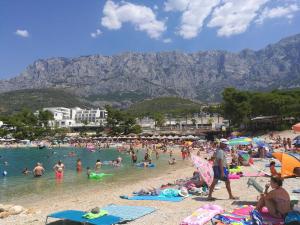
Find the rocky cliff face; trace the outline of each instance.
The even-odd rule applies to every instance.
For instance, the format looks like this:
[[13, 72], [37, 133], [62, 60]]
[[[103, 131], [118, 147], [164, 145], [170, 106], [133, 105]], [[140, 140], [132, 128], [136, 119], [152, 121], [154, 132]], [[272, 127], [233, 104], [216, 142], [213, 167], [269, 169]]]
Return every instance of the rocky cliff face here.
[[[0, 81], [0, 92], [15, 90], [35, 88], [61, 88], [72, 91], [76, 94], [83, 97], [93, 96], [93, 100], [109, 100], [110, 95], [122, 96], [122, 93], [137, 94], [146, 98], [159, 96], [176, 95], [186, 98], [196, 99], [204, 101], [213, 101], [218, 100], [223, 89], [229, 86], [247, 90], [268, 90], [276, 88], [291, 88], [300, 86], [300, 34], [282, 40], [259, 51], [245, 50], [238, 53], [232, 53], [224, 51], [210, 51], [193, 53], [189, 54], [177, 52], [147, 53], [128, 53], [112, 56], [93, 55], [70, 59], [66, 58], [54, 58], [36, 61], [17, 77], [4, 81]], [[127, 101], [120, 97], [119, 101]]]

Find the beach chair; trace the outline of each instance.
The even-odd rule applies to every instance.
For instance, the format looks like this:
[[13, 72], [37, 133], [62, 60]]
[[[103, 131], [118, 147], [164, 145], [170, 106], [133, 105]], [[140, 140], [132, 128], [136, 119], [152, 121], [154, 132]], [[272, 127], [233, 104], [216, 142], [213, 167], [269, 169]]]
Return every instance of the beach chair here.
[[83, 215], [87, 213], [83, 211], [73, 210], [64, 210], [66, 211], [62, 211], [58, 212], [48, 215], [47, 216], [45, 224], [47, 224], [49, 218], [53, 218], [65, 220], [82, 223], [82, 224], [87, 225], [110, 225], [119, 223], [122, 219], [122, 218], [110, 215], [106, 215], [95, 219], [89, 219], [83, 218]]

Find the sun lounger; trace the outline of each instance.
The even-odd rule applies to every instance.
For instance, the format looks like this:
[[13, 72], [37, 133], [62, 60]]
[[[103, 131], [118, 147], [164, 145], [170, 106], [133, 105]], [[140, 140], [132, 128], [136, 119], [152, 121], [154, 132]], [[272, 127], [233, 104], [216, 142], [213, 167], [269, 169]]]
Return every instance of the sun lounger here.
[[129, 200], [145, 200], [160, 201], [177, 202], [179, 202], [185, 199], [184, 197], [172, 197], [156, 196], [134, 196], [130, 197], [126, 196], [120, 196], [121, 198]]
[[122, 218], [122, 221], [120, 222], [132, 221], [151, 213], [155, 211], [156, 209], [152, 207], [134, 206], [124, 206], [112, 204], [110, 204], [100, 209], [107, 210], [109, 215], [118, 217]]
[[51, 214], [47, 216], [45, 225], [46, 223], [47, 225], [48, 218], [53, 218], [66, 220], [83, 223], [83, 224], [100, 225], [107, 225], [116, 224], [123, 220], [122, 219], [122, 218], [110, 215], [106, 215], [95, 219], [89, 219], [83, 218], [83, 215], [87, 212], [75, 210], [65, 210], [67, 211], [62, 211]]

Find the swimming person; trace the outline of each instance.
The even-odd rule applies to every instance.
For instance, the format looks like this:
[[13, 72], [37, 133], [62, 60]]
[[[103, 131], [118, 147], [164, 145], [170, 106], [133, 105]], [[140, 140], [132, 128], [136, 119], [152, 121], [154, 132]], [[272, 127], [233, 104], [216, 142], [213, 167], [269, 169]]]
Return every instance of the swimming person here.
[[63, 174], [65, 166], [64, 165], [61, 161], [60, 159], [58, 162], [53, 168], [54, 169], [56, 178], [60, 179], [63, 178]]
[[36, 177], [40, 177], [44, 174], [45, 170], [42, 165], [41, 163], [37, 163], [35, 168], [33, 170], [33, 176]]
[[91, 171], [90, 167], [85, 168], [87, 169], [87, 177], [89, 178], [92, 171]]
[[[277, 176], [278, 177], [271, 177], [271, 179], [270, 184], [266, 184], [264, 194], [262, 194], [260, 199], [257, 204], [257, 208], [260, 212], [264, 206], [265, 207], [267, 208], [270, 215], [277, 218], [284, 218], [289, 211], [291, 211], [290, 198], [290, 197], [287, 191], [283, 188], [282, 187], [283, 182], [281, 178]], [[273, 190], [272, 189], [269, 193], [268, 190], [270, 185]]]
[[22, 172], [24, 175], [27, 175], [32, 171], [28, 170], [28, 168], [25, 168]]
[[82, 172], [82, 164], [81, 159], [77, 159], [76, 166], [76, 171], [78, 172]]
[[101, 161], [100, 160], [99, 158], [96, 162], [95, 167], [95, 171], [99, 171], [102, 165]]

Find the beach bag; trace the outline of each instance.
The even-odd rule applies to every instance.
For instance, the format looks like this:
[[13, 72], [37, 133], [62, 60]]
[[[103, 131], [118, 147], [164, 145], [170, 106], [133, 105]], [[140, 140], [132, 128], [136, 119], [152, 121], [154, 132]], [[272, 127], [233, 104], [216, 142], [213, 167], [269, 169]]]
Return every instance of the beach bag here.
[[285, 218], [285, 224], [295, 224], [295, 222], [298, 222], [300, 225], [300, 213], [296, 211], [290, 211], [292, 212], [288, 212], [287, 216]]

